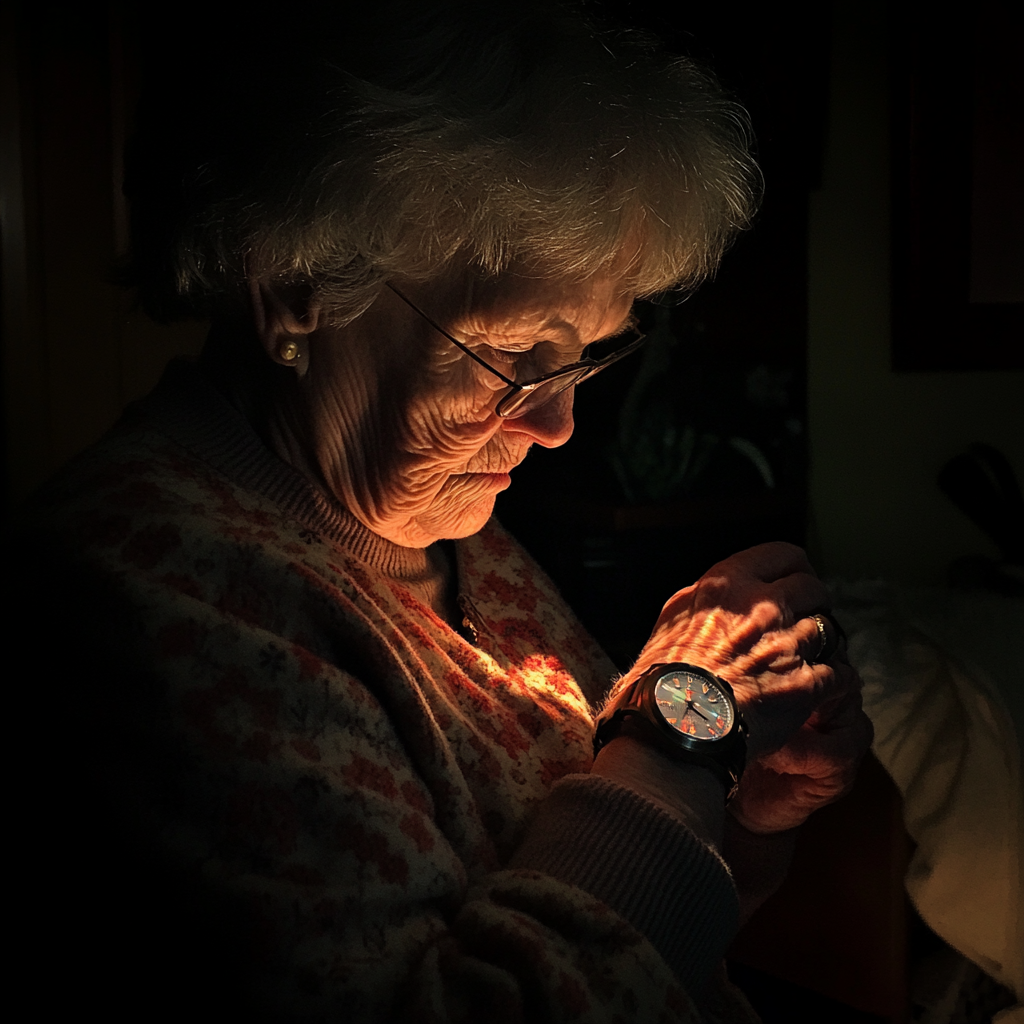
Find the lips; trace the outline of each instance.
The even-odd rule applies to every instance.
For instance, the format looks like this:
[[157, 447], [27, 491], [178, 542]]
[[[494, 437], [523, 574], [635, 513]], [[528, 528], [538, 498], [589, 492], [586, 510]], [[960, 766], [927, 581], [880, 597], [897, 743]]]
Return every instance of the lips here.
[[470, 460], [464, 471], [464, 475], [483, 475], [506, 476], [524, 460], [529, 450], [529, 445], [521, 453], [518, 458], [510, 459], [509, 457], [512, 453], [506, 450], [488, 453], [486, 449]]

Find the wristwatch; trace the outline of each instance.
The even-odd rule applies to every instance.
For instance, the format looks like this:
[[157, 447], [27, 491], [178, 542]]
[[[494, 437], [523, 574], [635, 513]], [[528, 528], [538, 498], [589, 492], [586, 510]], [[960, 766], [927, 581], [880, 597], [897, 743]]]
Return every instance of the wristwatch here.
[[627, 720], [634, 724], [638, 738], [653, 745], [674, 760], [695, 764], [710, 769], [725, 786], [727, 802], [735, 794], [746, 760], [746, 726], [738, 709], [732, 689], [726, 681], [702, 668], [684, 663], [655, 665], [635, 681], [600, 716], [594, 738], [595, 753], [619, 734]]

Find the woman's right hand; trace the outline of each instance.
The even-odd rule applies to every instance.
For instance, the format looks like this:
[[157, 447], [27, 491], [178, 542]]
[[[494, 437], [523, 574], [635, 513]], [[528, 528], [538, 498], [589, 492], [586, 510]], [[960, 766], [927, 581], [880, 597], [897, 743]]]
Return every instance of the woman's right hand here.
[[861, 761], [873, 740], [873, 726], [861, 707], [860, 681], [852, 667], [837, 660], [835, 672], [846, 679], [849, 692], [837, 702], [819, 707], [782, 748], [749, 763], [729, 810], [735, 820], [751, 833], [764, 835], [787, 831], [801, 825], [813, 812], [845, 795], [853, 785]]

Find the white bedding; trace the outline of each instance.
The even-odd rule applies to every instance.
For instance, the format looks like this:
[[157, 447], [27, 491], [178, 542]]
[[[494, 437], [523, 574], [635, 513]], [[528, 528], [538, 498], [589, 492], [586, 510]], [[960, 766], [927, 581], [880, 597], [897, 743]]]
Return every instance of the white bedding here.
[[834, 585], [836, 615], [850, 637], [850, 658], [865, 680], [865, 707], [875, 726], [874, 752], [903, 794], [905, 827], [917, 845], [906, 879], [907, 890], [922, 919], [942, 938], [1015, 993], [1020, 1005], [999, 1015], [1000, 1022], [1024, 1021], [1024, 921], [1022, 917], [1022, 867], [1024, 863], [1024, 804], [1018, 736], [1024, 735], [1024, 601], [995, 595], [947, 590], [903, 591], [881, 582]]

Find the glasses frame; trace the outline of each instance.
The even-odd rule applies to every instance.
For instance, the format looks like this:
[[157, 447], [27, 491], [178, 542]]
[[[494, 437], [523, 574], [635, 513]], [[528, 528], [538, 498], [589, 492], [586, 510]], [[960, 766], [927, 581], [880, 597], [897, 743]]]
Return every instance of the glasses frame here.
[[523, 382], [516, 382], [495, 368], [466, 345], [455, 338], [422, 310], [392, 284], [386, 283], [387, 287], [434, 329], [473, 360], [503, 382], [512, 390], [500, 399], [494, 413], [501, 418], [512, 418], [537, 388], [559, 378], [568, 378], [578, 374], [577, 379], [571, 380], [563, 387], [552, 392], [537, 408], [556, 397], [564, 391], [581, 383], [592, 376], [638, 349], [645, 339], [645, 335], [637, 331], [633, 341], [602, 359], [585, 358], [561, 368]]

